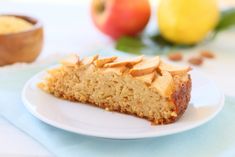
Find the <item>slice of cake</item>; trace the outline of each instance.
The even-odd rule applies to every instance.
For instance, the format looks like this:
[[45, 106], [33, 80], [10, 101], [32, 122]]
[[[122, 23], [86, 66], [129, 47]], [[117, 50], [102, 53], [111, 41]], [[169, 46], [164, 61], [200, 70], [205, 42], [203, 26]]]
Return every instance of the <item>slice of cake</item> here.
[[99, 58], [99, 55], [87, 57], [81, 60], [76, 55], [70, 58], [62, 61], [62, 65], [49, 71], [47, 76], [44, 81], [39, 84], [39, 87], [45, 91], [50, 93], [57, 97], [68, 100], [91, 104], [105, 109], [111, 111], [115, 111], [128, 114], [147, 119], [155, 124], [166, 124], [176, 121], [185, 111], [190, 100], [191, 84], [190, 76], [187, 72], [191, 70], [189, 67], [178, 67], [170, 65], [162, 61], [159, 56], [149, 58], [142, 56], [129, 59], [123, 59], [116, 57]]

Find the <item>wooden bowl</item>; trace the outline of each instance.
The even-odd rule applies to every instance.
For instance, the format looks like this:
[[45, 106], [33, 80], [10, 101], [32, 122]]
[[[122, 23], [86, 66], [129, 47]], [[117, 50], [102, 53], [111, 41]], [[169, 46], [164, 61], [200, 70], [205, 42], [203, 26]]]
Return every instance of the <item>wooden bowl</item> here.
[[42, 49], [43, 43], [43, 29], [42, 25], [40, 21], [34, 18], [22, 15], [16, 15], [6, 14], [9, 16], [13, 16], [24, 19], [25, 20], [33, 24], [33, 27], [25, 31], [20, 32], [16, 33], [6, 34], [0, 34], [0, 66], [10, 64], [17, 62], [31, 62], [35, 60], [40, 53]]

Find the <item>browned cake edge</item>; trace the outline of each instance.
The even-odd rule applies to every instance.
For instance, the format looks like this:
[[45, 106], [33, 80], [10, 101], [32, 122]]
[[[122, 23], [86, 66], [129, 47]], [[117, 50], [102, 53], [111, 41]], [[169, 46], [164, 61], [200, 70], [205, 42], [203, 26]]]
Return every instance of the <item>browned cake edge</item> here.
[[172, 102], [175, 104], [176, 108], [177, 117], [173, 117], [171, 121], [168, 122], [171, 123], [175, 121], [181, 117], [184, 113], [188, 106], [191, 96], [191, 92], [192, 84], [190, 75], [188, 75], [188, 81], [181, 83], [178, 89], [176, 91], [175, 90], [171, 96]]

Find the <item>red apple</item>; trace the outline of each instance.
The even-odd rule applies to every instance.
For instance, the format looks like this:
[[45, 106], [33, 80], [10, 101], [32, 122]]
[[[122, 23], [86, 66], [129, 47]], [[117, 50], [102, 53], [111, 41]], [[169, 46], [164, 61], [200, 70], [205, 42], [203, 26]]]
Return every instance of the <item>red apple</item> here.
[[97, 28], [114, 39], [118, 39], [120, 37], [124, 35], [134, 36], [136, 35], [144, 29], [148, 22], [150, 17], [151, 12], [150, 5], [148, 0], [93, 0], [91, 10], [92, 14], [92, 18]]

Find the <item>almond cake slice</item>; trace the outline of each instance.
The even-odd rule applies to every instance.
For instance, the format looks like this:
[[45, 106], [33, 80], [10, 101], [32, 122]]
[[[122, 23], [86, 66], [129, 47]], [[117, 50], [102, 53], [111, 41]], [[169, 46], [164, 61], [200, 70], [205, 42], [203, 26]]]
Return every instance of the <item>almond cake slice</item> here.
[[57, 97], [72, 101], [92, 104], [93, 105], [111, 111], [115, 111], [132, 115], [149, 120], [154, 124], [166, 124], [174, 122], [184, 113], [190, 100], [191, 86], [191, 79], [188, 73], [191, 67], [176, 67], [165, 63], [157, 56], [149, 58], [142, 56], [130, 59], [123, 59], [116, 57], [99, 58], [96, 54], [95, 56], [87, 57], [80, 60], [78, 56], [73, 56], [76, 58], [63, 61], [61, 66], [50, 70], [44, 80], [40, 83], [38, 85], [41, 89]]

